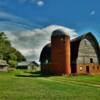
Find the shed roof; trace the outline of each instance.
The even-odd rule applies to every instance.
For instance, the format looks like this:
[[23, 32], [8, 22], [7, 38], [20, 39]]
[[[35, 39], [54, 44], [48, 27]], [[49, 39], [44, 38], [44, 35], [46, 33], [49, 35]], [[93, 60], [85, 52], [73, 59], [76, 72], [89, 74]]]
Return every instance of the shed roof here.
[[1, 60], [0, 58], [0, 65], [3, 66], [7, 66], [8, 65], [6, 61], [5, 60]]
[[16, 65], [19, 66], [27, 66], [31, 65], [36, 66], [40, 66], [34, 61], [30, 62], [26, 61], [27, 62], [24, 61], [22, 62], [20, 62]]
[[20, 62], [16, 65], [19, 66], [28, 66], [29, 64], [29, 62]]

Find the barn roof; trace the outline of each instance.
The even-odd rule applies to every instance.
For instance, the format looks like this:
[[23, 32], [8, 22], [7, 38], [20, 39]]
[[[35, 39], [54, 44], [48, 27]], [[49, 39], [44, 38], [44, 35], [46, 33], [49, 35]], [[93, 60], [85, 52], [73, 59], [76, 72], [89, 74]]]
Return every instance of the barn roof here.
[[[82, 35], [71, 40], [71, 55], [72, 55], [71, 59], [73, 60], [74, 59], [75, 60], [78, 56], [78, 51], [81, 40], [86, 39], [87, 39], [91, 42], [94, 41], [96, 41], [92, 43], [95, 43], [92, 45], [95, 45], [95, 49], [98, 55], [99, 61], [100, 63], [100, 52], [99, 45], [96, 39], [92, 33], [91, 32], [87, 32], [89, 33], [86, 33]], [[50, 43], [45, 46], [44, 47], [42, 50], [40, 57], [40, 62], [42, 62], [49, 58], [50, 60], [51, 58], [51, 43]]]
[[51, 43], [47, 43], [49, 44], [45, 45], [41, 52], [40, 57], [40, 62], [44, 62], [46, 59], [51, 60]]
[[[75, 59], [78, 57], [78, 51], [81, 40], [86, 39], [90, 41], [95, 49], [95, 51], [96, 51], [98, 55], [97, 55], [99, 59], [99, 63], [100, 61], [100, 52], [99, 45], [94, 35], [90, 32], [86, 33], [78, 37], [71, 40], [71, 53], [72, 57], [70, 58]], [[96, 42], [93, 42], [94, 41]]]

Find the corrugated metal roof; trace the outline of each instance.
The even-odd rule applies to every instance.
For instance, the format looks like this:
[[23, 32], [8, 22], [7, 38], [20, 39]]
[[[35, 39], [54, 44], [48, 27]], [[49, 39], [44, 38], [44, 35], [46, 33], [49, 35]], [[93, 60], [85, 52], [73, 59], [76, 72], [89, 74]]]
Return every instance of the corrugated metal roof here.
[[19, 66], [27, 66], [31, 63], [29, 62], [20, 62], [16, 65]]

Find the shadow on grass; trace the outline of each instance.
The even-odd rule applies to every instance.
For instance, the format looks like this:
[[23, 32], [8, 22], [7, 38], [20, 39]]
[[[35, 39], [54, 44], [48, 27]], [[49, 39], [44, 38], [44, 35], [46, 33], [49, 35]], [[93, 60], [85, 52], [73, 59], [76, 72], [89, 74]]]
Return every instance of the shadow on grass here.
[[41, 71], [32, 72], [24, 71], [24, 73], [22, 74], [17, 74], [14, 76], [19, 77], [49, 77], [53, 75], [49, 74], [45, 74], [41, 73]]

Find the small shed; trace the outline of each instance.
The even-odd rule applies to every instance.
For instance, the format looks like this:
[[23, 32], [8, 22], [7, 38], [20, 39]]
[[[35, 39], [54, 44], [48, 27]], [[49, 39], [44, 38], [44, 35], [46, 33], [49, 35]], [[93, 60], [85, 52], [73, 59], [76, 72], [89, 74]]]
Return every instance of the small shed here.
[[16, 68], [19, 69], [27, 69], [29, 65], [29, 62], [20, 62], [18, 63]]
[[38, 63], [37, 65], [34, 61], [30, 62], [19, 62], [17, 65], [17, 69], [25, 69], [32, 70], [36, 70], [37, 68], [35, 67], [38, 67]]
[[8, 70], [8, 65], [6, 61], [4, 60], [0, 60], [0, 72], [7, 72]]

